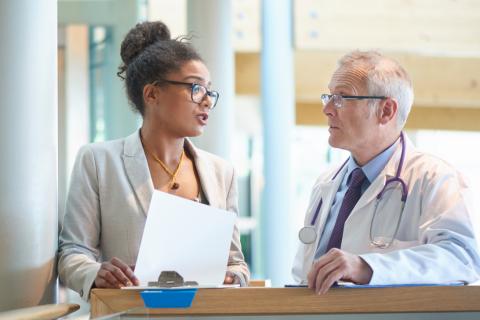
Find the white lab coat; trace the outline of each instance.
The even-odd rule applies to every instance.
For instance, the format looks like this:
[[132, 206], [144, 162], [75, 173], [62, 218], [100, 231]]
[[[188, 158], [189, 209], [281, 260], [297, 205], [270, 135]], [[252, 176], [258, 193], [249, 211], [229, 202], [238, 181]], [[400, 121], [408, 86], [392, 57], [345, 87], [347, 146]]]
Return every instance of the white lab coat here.
[[[409, 139], [405, 137], [406, 146], [404, 163], [401, 175], [408, 188], [408, 196], [399, 228], [392, 245], [384, 250], [370, 245], [370, 229], [376, 197], [382, 189], [387, 178], [395, 176], [401, 153], [401, 144], [398, 144], [396, 151], [383, 170], [364, 193], [352, 211], [345, 223], [341, 249], [347, 252], [360, 255], [372, 268], [373, 274], [370, 284], [433, 283], [442, 283], [456, 281], [474, 282], [478, 280], [480, 275], [480, 259], [473, 224], [473, 208], [468, 186], [460, 173], [443, 161], [435, 157], [418, 151]], [[312, 265], [319, 238], [322, 232], [334, 198], [346, 171], [346, 165], [333, 181], [332, 179], [338, 168], [324, 174], [317, 181], [313, 189], [310, 202], [305, 219], [305, 226], [309, 226], [321, 197], [324, 201], [316, 223], [317, 240], [312, 244], [300, 244], [294, 262], [292, 271], [294, 280], [304, 283]], [[376, 214], [394, 214], [399, 211], [401, 203], [397, 191], [396, 196], [384, 197]], [[388, 221], [387, 228], [395, 227], [397, 220], [391, 221], [387, 218], [380, 221]]]

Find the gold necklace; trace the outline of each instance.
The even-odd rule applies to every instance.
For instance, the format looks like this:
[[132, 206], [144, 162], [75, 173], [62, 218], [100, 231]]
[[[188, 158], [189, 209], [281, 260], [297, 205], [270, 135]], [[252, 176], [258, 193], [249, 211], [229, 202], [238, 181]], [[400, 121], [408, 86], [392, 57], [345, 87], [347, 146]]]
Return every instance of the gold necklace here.
[[183, 160], [185, 152], [182, 148], [182, 154], [181, 152], [180, 160], [176, 168], [173, 172], [157, 157], [151, 153], [145, 148], [146, 153], [152, 156], [152, 157], [156, 162], [160, 164], [160, 165], [164, 170], [170, 177], [171, 181], [170, 182], [170, 187], [172, 190], [176, 190], [180, 187], [179, 183], [175, 181]]

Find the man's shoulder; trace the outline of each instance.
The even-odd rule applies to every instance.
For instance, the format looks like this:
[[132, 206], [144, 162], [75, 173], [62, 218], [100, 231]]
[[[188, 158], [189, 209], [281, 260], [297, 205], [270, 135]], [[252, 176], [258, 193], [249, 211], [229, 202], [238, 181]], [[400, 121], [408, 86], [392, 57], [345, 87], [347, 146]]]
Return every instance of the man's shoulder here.
[[406, 167], [410, 167], [415, 170], [422, 169], [432, 171], [430, 170], [449, 171], [457, 171], [454, 166], [444, 159], [436, 155], [421, 150], [415, 149], [412, 153], [408, 158], [406, 163]]
[[432, 180], [444, 179], [450, 177], [464, 181], [465, 177], [457, 168], [447, 161], [431, 153], [420, 150], [415, 150], [408, 158], [405, 164], [404, 175], [410, 176], [414, 176], [418, 178]]

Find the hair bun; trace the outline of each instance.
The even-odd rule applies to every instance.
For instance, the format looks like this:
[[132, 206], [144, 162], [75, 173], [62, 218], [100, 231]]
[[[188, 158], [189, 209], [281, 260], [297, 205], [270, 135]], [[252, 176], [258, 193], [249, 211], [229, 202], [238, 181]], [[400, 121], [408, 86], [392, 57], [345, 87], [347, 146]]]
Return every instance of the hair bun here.
[[171, 39], [170, 31], [166, 25], [163, 22], [158, 21], [154, 22], [147, 22], [139, 23], [129, 31], [121, 45], [121, 57], [125, 66], [127, 66], [142, 52], [149, 46], [158, 41], [165, 41]]

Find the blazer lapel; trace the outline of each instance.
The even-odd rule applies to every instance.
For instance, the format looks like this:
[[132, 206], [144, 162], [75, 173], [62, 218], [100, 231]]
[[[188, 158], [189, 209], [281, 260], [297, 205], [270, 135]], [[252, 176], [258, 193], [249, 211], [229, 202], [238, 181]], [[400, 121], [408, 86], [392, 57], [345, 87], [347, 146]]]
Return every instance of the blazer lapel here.
[[145, 215], [147, 215], [149, 206], [154, 188], [144, 151], [139, 135], [139, 131], [137, 131], [125, 139], [123, 158], [125, 170], [134, 193], [142, 208]]
[[219, 196], [219, 192], [217, 188], [215, 183], [210, 183], [216, 180], [215, 169], [210, 162], [205, 159], [189, 139], [185, 139], [185, 145], [187, 149], [193, 157], [197, 173], [199, 177], [201, 186], [203, 193], [207, 200], [209, 205], [213, 207], [226, 209], [218, 202]]

